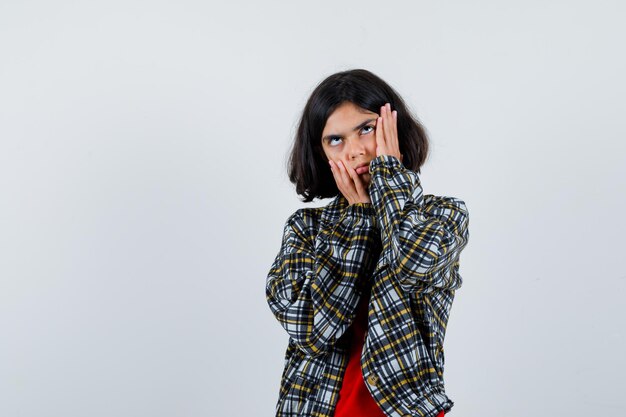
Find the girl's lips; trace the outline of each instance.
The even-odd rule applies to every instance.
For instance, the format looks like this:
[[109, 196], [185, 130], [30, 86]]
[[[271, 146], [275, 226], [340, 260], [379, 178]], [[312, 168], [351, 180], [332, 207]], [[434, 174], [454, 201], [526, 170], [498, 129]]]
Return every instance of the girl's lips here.
[[356, 169], [357, 174], [359, 174], [359, 175], [364, 173], [368, 173], [369, 171], [369, 165], [365, 165]]

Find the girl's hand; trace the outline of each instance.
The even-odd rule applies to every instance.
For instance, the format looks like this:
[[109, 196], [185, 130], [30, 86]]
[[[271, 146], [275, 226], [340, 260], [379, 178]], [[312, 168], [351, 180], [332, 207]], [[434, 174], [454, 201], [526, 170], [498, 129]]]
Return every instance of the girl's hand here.
[[337, 161], [329, 160], [332, 173], [338, 188], [340, 191], [348, 201], [349, 205], [356, 203], [371, 203], [371, 199], [364, 183], [356, 172], [356, 170], [349, 166], [345, 166], [341, 160]]
[[392, 113], [390, 103], [385, 103], [387, 104], [381, 107], [381, 116], [377, 119], [376, 130], [376, 156], [389, 155], [394, 156], [402, 162], [402, 154], [400, 153], [397, 129], [397, 112], [395, 109]]

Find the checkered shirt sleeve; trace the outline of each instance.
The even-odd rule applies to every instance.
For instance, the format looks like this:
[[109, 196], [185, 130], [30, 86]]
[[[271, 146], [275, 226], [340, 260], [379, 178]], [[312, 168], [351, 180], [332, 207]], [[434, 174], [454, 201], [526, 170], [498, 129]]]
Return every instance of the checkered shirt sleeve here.
[[346, 330], [353, 320], [356, 306], [360, 297], [364, 279], [373, 268], [375, 260], [370, 249], [380, 241], [372, 205], [367, 203], [356, 203], [346, 207], [337, 223], [328, 228], [321, 227], [311, 208], [299, 209], [286, 221], [280, 250], [273, 263], [267, 276], [266, 287], [266, 298], [272, 312], [299, 348], [309, 355], [314, 356], [326, 352]]
[[458, 270], [460, 252], [467, 244], [469, 236], [468, 226], [469, 218], [467, 207], [461, 199], [444, 196], [431, 196], [425, 201], [419, 177], [416, 172], [406, 169], [396, 157], [388, 155], [380, 155], [371, 161], [370, 166], [371, 180], [369, 190], [382, 234], [383, 249], [391, 267], [402, 288], [409, 292], [430, 292], [440, 289], [454, 290], [460, 288], [462, 280]]

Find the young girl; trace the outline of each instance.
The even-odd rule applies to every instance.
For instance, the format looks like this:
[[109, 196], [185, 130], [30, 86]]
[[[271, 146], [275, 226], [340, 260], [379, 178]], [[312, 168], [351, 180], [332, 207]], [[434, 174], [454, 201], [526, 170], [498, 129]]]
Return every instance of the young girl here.
[[454, 404], [444, 391], [444, 336], [455, 292], [462, 284], [459, 268], [459, 255], [468, 242], [468, 211], [463, 200], [452, 197], [423, 194], [419, 174], [428, 152], [428, 140], [423, 127], [409, 112], [400, 96], [383, 80], [366, 70], [356, 69], [331, 75], [318, 85], [307, 102], [300, 121], [290, 159], [290, 179], [306, 203], [316, 198], [335, 197], [323, 208], [300, 208], [286, 220], [280, 250], [268, 273], [266, 284], [266, 298], [272, 312], [289, 336], [275, 416], [366, 417], [442, 417]]

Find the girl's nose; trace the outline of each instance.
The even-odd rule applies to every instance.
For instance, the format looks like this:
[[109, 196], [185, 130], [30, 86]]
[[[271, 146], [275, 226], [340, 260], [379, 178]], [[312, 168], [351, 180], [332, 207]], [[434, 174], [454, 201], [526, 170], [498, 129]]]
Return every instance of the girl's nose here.
[[350, 138], [347, 142], [347, 156], [349, 160], [354, 158], [365, 153], [365, 148], [363, 143], [357, 138]]

